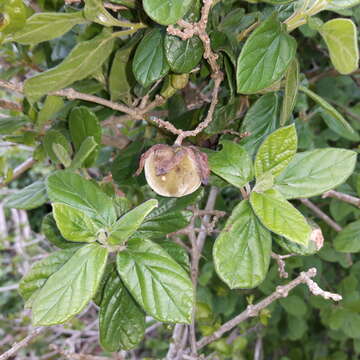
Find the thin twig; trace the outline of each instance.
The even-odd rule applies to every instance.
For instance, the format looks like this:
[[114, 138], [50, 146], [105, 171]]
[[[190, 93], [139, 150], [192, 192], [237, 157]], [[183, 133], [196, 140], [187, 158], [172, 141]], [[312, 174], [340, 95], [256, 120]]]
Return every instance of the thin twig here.
[[3, 286], [5, 287], [0, 287], [0, 293], [5, 292], [11, 291], [13, 290], [17, 290], [19, 286], [18, 284], [11, 284], [13, 285]]
[[[17, 179], [18, 177], [31, 168], [36, 162], [36, 160], [35, 160], [31, 157], [21, 164], [14, 169], [13, 176], [12, 176], [10, 181]], [[7, 185], [9, 182], [8, 180], [8, 182], [2, 183], [0, 184], [0, 188]]]
[[280, 278], [288, 278], [289, 274], [286, 272], [285, 267], [286, 264], [284, 260], [285, 259], [290, 257], [294, 255], [290, 254], [286, 255], [280, 255], [273, 252], [272, 251], [271, 256], [275, 261], [276, 261], [278, 265], [278, 269]]
[[[211, 76], [214, 81], [214, 86], [210, 106], [206, 117], [193, 131], [182, 131], [178, 136], [175, 143], [181, 145], [182, 141], [187, 137], [196, 136], [208, 126], [212, 120], [216, 106], [218, 102], [218, 97], [221, 83], [224, 77], [217, 60], [219, 56], [212, 51], [211, 46], [210, 38], [206, 30], [210, 11], [213, 1], [214, 0], [203, 0], [203, 5], [199, 22], [195, 23], [189, 23], [183, 20], [178, 21], [178, 25], [183, 29], [177, 29], [172, 25], [168, 26], [167, 31], [168, 33], [179, 37], [184, 40], [189, 39], [194, 36], [198, 36], [204, 45], [204, 59], [206, 59], [212, 71], [212, 75]], [[163, 123], [162, 125], [168, 125]]]
[[172, 360], [176, 359], [179, 352], [185, 345], [185, 343], [183, 347], [182, 344], [183, 340], [185, 336], [185, 334], [186, 326], [182, 324], [176, 324], [173, 331], [172, 338], [172, 342], [170, 345], [166, 358], [168, 360]]
[[20, 104], [10, 101], [0, 99], [0, 108], [1, 108], [9, 110], [13, 110], [21, 112], [22, 110], [22, 106]]
[[360, 208], [360, 198], [355, 197], [344, 193], [338, 192], [334, 190], [330, 190], [322, 195], [322, 198], [326, 198], [329, 197], [334, 198], [353, 205]]
[[332, 219], [326, 214], [317, 206], [309, 200], [307, 199], [299, 199], [304, 205], [310, 209], [321, 219], [325, 222], [336, 231], [339, 232], [342, 230], [342, 227], [339, 225]]
[[0, 356], [0, 360], [6, 360], [13, 356], [21, 349], [27, 346], [28, 345], [46, 329], [42, 327], [36, 329], [32, 331], [29, 335], [19, 342], [14, 344], [10, 349], [1, 355]]
[[317, 272], [315, 268], [311, 268], [306, 272], [302, 272], [298, 277], [287, 284], [282, 286], [278, 286], [273, 293], [255, 305], [248, 305], [246, 309], [237, 316], [223, 325], [211, 335], [203, 338], [197, 343], [198, 350], [223, 336], [227, 332], [233, 329], [234, 327], [250, 318], [258, 315], [260, 311], [268, 306], [273, 302], [283, 297], [287, 297], [290, 291], [301, 284], [306, 284], [312, 294], [321, 296], [327, 299], [331, 299], [337, 302], [343, 298], [340, 295], [327, 292], [322, 290], [311, 278], [315, 277]]

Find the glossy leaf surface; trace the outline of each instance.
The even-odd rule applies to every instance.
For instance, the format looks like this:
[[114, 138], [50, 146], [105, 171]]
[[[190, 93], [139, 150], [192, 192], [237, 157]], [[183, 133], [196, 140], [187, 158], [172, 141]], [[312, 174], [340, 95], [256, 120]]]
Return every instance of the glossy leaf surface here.
[[271, 254], [271, 234], [260, 222], [255, 215], [248, 201], [244, 200], [234, 209], [224, 228], [216, 240], [214, 245], [213, 252], [214, 261], [216, 270], [221, 279], [232, 289], [237, 288], [252, 288], [257, 286], [264, 280], [268, 270]]
[[353, 172], [356, 162], [357, 154], [351, 150], [329, 148], [319, 149], [296, 154], [294, 158], [285, 170], [275, 181], [275, 188], [284, 196], [289, 199], [296, 198], [307, 198], [312, 196], [319, 195], [334, 188], [344, 182]]
[[193, 289], [192, 284], [188, 275], [182, 267], [173, 260], [167, 252], [158, 245], [149, 240], [143, 239], [130, 239], [127, 249], [117, 254], [117, 269], [121, 278], [129, 291], [135, 299], [149, 315], [160, 321], [171, 323], [189, 323], [191, 319], [191, 315], [193, 304]]
[[82, 311], [87, 304], [95, 294], [103, 273], [106, 263], [108, 253], [105, 248], [97, 244], [90, 244], [84, 246], [77, 250], [70, 260], [49, 278], [39, 292], [33, 303], [32, 310], [33, 325], [51, 325], [64, 323], [72, 317]]
[[115, 352], [120, 350], [128, 350], [134, 348], [141, 341], [144, 336], [145, 330], [145, 314], [135, 302], [124, 286], [115, 268], [113, 269], [104, 285], [104, 291], [100, 306], [99, 321], [100, 343], [104, 349], [111, 352]]
[[263, 225], [273, 232], [289, 240], [306, 246], [308, 243], [312, 229], [311, 228], [302, 214], [286, 200], [282, 196], [278, 191], [272, 189], [261, 193], [252, 192], [250, 198], [251, 206]]

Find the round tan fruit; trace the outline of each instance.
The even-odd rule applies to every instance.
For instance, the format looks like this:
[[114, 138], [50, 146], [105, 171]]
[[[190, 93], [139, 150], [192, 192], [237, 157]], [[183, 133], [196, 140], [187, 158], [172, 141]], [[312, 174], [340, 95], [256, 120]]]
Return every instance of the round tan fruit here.
[[193, 147], [171, 146], [159, 144], [154, 146], [143, 154], [137, 174], [140, 174], [143, 168], [145, 169], [145, 177], [150, 187], [157, 193], [162, 196], [169, 197], [181, 197], [192, 193], [198, 189], [202, 182], [206, 182], [208, 175], [207, 159], [206, 154], [202, 153]]

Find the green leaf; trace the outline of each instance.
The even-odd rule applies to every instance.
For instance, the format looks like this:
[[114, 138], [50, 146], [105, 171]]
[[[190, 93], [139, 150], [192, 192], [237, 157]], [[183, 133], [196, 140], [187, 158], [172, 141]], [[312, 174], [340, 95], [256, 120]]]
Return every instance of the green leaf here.
[[53, 119], [58, 112], [64, 107], [64, 101], [62, 97], [48, 95], [46, 99], [42, 108], [39, 112], [37, 118], [36, 124], [38, 129], [42, 129], [43, 126], [48, 122]]
[[329, 0], [328, 3], [326, 10], [332, 10], [336, 11], [346, 9], [360, 4], [360, 0]]
[[268, 190], [272, 188], [274, 184], [274, 177], [271, 172], [266, 172], [258, 177], [256, 180], [256, 184], [254, 188], [253, 187], [253, 191], [258, 192], [263, 192]]
[[296, 317], [303, 317], [306, 315], [307, 311], [307, 307], [303, 299], [298, 296], [294, 295], [291, 295], [283, 299], [280, 299], [279, 301], [281, 305], [285, 310], [288, 313]]
[[245, 44], [238, 59], [237, 66], [237, 89], [239, 93], [248, 94], [256, 93], [271, 86], [273, 84], [281, 79], [290, 63], [294, 58], [296, 50], [296, 42], [294, 38], [289, 35], [277, 17], [276, 12], [266, 20], [250, 35]]
[[323, 148], [296, 154], [294, 158], [285, 170], [275, 181], [275, 187], [282, 195], [288, 199], [297, 198], [307, 198], [313, 196], [319, 195], [340, 185], [353, 173], [356, 163], [357, 154], [353, 151], [343, 149], [327, 148]]
[[200, 62], [202, 58], [204, 50], [202, 41], [196, 36], [186, 40], [183, 40], [176, 36], [166, 35], [164, 43], [165, 53], [166, 58], [171, 70], [177, 73], [188, 73], [196, 67]]
[[19, 292], [22, 297], [26, 300], [30, 299], [31, 296], [41, 289], [50, 276], [57, 272], [72, 256], [76, 250], [74, 249], [64, 249], [55, 252], [51, 254], [45, 258], [37, 262], [32, 266], [30, 270], [21, 280], [19, 284]]
[[81, 167], [94, 152], [97, 148], [99, 144], [95, 141], [93, 136], [90, 136], [85, 139], [82, 143], [79, 149], [76, 153], [72, 162], [71, 163], [71, 168], [76, 169]]
[[97, 234], [100, 229], [85, 213], [77, 209], [67, 205], [60, 203], [52, 203], [53, 211], [53, 215], [56, 222], [58, 228], [63, 237], [69, 241], [80, 242], [92, 242], [97, 240]]
[[338, 19], [333, 19], [325, 23], [320, 29], [320, 33], [324, 39], [328, 47], [332, 64], [338, 72], [345, 75], [353, 72], [358, 68], [359, 58], [359, 52], [357, 30], [356, 26], [352, 20], [348, 19], [336, 18]]
[[17, 191], [6, 198], [4, 204], [6, 207], [20, 209], [28, 210], [36, 208], [44, 204], [47, 200], [46, 188], [43, 181], [38, 181], [22, 189]]
[[108, 243], [112, 245], [117, 245], [122, 244], [126, 241], [132, 236], [142, 223], [147, 215], [155, 208], [158, 206], [158, 201], [154, 199], [151, 199], [140, 205], [135, 208], [121, 217], [113, 226], [109, 235]]
[[271, 189], [261, 193], [252, 192], [250, 196], [250, 202], [253, 209], [256, 214], [265, 227], [266, 227], [271, 231], [289, 240], [306, 246], [308, 243], [312, 229], [302, 214], [286, 200], [282, 196], [276, 189]]
[[310, 90], [302, 86], [298, 88], [314, 101], [320, 105], [323, 110], [321, 114], [323, 118], [326, 123], [333, 131], [346, 138], [353, 141], [359, 141], [359, 136], [356, 132], [340, 113], [330, 104], [325, 100]]
[[116, 52], [112, 65], [109, 77], [109, 89], [112, 101], [120, 100], [125, 102], [126, 104], [130, 105], [131, 101], [131, 91], [133, 84], [134, 80], [132, 75], [130, 63], [130, 56], [133, 50], [133, 46], [127, 46], [120, 49]]
[[84, 10], [84, 15], [86, 19], [97, 23], [106, 26], [123, 26], [124, 22], [118, 20], [111, 15], [105, 8], [102, 0], [86, 0]]
[[158, 213], [156, 209], [152, 214], [146, 218], [136, 233], [137, 236], [143, 236], [156, 239], [162, 238], [168, 234], [176, 231], [182, 229], [188, 225], [192, 214], [190, 211], [173, 211]]
[[112, 164], [111, 169], [112, 176], [115, 182], [121, 187], [128, 185], [132, 185], [140, 183], [138, 177], [134, 177], [134, 174], [137, 170], [140, 158], [145, 149], [145, 144], [142, 142], [135, 141], [128, 146], [124, 149], [119, 151], [118, 155], [115, 159]]
[[[100, 123], [96, 115], [90, 110], [84, 106], [79, 106], [81, 107], [76, 107], [71, 111], [69, 119], [69, 127], [72, 140], [75, 146], [76, 151], [80, 149], [84, 141], [89, 137], [93, 137], [94, 141], [99, 145], [101, 144], [101, 139], [102, 131]], [[98, 151], [98, 147], [85, 161], [84, 166], [88, 167], [92, 166], [97, 157]]]
[[79, 149], [84, 140], [89, 136], [93, 137], [98, 144], [101, 140], [101, 128], [100, 123], [95, 113], [90, 110], [85, 106], [81, 106], [73, 109], [71, 112], [69, 119], [69, 125], [70, 133], [76, 149]]
[[105, 248], [96, 243], [92, 243], [84, 246], [77, 250], [70, 260], [49, 278], [41, 289], [33, 302], [32, 311], [33, 325], [38, 326], [42, 325], [46, 326], [63, 323], [82, 311], [95, 294], [105, 268], [108, 252]]
[[334, 240], [334, 247], [337, 251], [341, 252], [350, 253], [356, 253], [360, 251], [360, 220], [355, 221], [349, 224], [341, 231], [337, 235]]
[[174, 24], [184, 16], [190, 8], [192, 4], [193, 0], [143, 0], [143, 5], [144, 9], [148, 16], [156, 22], [163, 25], [167, 25]]
[[274, 235], [273, 237], [280, 247], [285, 250], [288, 254], [294, 254], [306, 256], [315, 254], [318, 250], [316, 246], [316, 243], [310, 239], [307, 246], [305, 246], [301, 244], [292, 242], [282, 237]]
[[133, 72], [137, 81], [143, 86], [146, 87], [150, 86], [151, 84], [165, 76], [169, 71], [169, 65], [166, 59], [163, 46], [164, 40], [164, 34], [161, 29], [155, 28], [144, 36], [136, 50], [133, 62]]
[[216, 240], [213, 249], [213, 256], [216, 271], [220, 277], [231, 289], [238, 288], [253, 288], [259, 285], [265, 278], [268, 270], [271, 254], [271, 234], [260, 222], [255, 215], [248, 201], [245, 200], [236, 206], [226, 223], [224, 228]]
[[356, 142], [360, 140], [360, 137], [357, 131], [353, 129], [351, 125], [344, 119], [344, 121], [338, 121], [338, 119], [329, 113], [322, 109], [319, 110], [320, 114], [322, 118], [328, 127], [336, 133], [344, 138], [354, 142], [356, 141]]
[[46, 41], [60, 37], [71, 29], [75, 24], [82, 24], [86, 22], [82, 11], [69, 13], [57, 13], [53, 12], [49, 13], [36, 13], [29, 18], [27, 20], [24, 28], [12, 35], [9, 40], [17, 42], [26, 45], [34, 45]]
[[95, 184], [70, 171], [59, 171], [50, 175], [47, 179], [47, 190], [50, 201], [63, 203], [82, 211], [93, 220], [97, 224], [101, 224], [107, 226], [111, 226], [116, 220], [116, 212], [111, 199]]
[[47, 154], [54, 163], [59, 163], [59, 159], [57, 155], [54, 151], [54, 145], [57, 144], [61, 145], [66, 151], [70, 152], [71, 150], [71, 146], [69, 142], [63, 134], [58, 130], [50, 130], [48, 131], [47, 131], [43, 139], [43, 145], [45, 150]]
[[285, 80], [285, 85], [284, 96], [282, 105], [282, 109], [280, 118], [280, 122], [281, 126], [285, 125], [291, 116], [295, 106], [299, 87], [300, 77], [300, 68], [298, 60], [295, 58], [290, 65], [286, 73]]
[[113, 262], [108, 262], [105, 267], [105, 269], [99, 285], [96, 293], [92, 300], [96, 305], [100, 307], [103, 297], [106, 283], [110, 276], [115, 267], [115, 263]]
[[65, 168], [68, 168], [71, 164], [71, 158], [69, 153], [65, 148], [65, 147], [60, 144], [56, 143], [53, 143], [52, 146], [52, 150], [61, 164], [63, 164]]
[[169, 255], [179, 264], [187, 271], [191, 270], [190, 269], [190, 265], [189, 256], [187, 251], [185, 248], [178, 244], [168, 240], [163, 240], [158, 244], [160, 244], [162, 248], [166, 250]]
[[25, 125], [28, 120], [25, 116], [18, 116], [16, 117], [1, 117], [0, 120], [0, 135], [8, 135], [13, 133], [18, 130], [24, 125]]
[[128, 243], [127, 249], [117, 254], [117, 269], [126, 287], [135, 299], [149, 315], [160, 321], [171, 323], [190, 323], [194, 299], [194, 293], [192, 285], [188, 275], [182, 267], [173, 260], [167, 252], [158, 245], [146, 239], [131, 239]]
[[255, 161], [255, 170], [256, 178], [266, 173], [269, 172], [275, 177], [279, 175], [287, 166], [296, 153], [297, 149], [297, 137], [295, 125], [289, 125], [291, 126], [281, 128], [269, 135], [261, 145], [257, 153]]
[[114, 42], [114, 37], [105, 29], [101, 34], [94, 38], [77, 44], [64, 61], [55, 67], [26, 80], [24, 86], [24, 91], [26, 96], [30, 102], [34, 102], [38, 100], [45, 94], [62, 89], [75, 82], [83, 79], [97, 72], [106, 60], [112, 51]]
[[221, 143], [223, 147], [221, 151], [209, 154], [209, 164], [211, 171], [236, 187], [241, 187], [253, 179], [253, 168], [252, 161], [246, 150], [241, 146], [231, 141], [223, 140]]
[[278, 95], [275, 93], [269, 93], [260, 97], [250, 108], [247, 112], [243, 121], [241, 128], [242, 133], [248, 132], [250, 135], [241, 140], [241, 145], [245, 147], [245, 148], [251, 156], [256, 153], [257, 150], [260, 145], [269, 134], [276, 130], [278, 126], [278, 112], [279, 106]]
[[145, 315], [132, 298], [120, 280], [119, 276], [114, 268], [105, 284], [102, 300], [100, 305], [99, 320], [100, 344], [106, 350], [112, 352], [116, 352], [120, 350], [129, 350], [135, 347], [143, 339], [145, 331]]
[[47, 239], [51, 243], [57, 247], [63, 249], [73, 248], [83, 244], [81, 244], [67, 241], [61, 234], [58, 228], [57, 227], [55, 220], [52, 213], [46, 215], [43, 219], [41, 227], [41, 231]]
[[188, 225], [192, 214], [191, 212], [185, 210], [188, 206], [196, 203], [201, 200], [204, 193], [200, 190], [189, 195], [179, 198], [161, 198], [159, 201], [159, 206], [149, 214], [141, 225], [136, 233], [138, 237], [162, 238], [168, 234], [184, 228]]

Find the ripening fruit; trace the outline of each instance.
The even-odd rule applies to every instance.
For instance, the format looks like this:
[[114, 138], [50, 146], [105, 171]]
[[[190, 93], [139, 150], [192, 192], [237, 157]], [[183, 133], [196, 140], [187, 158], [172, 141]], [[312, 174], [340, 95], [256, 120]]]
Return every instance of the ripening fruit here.
[[207, 164], [207, 158], [206, 154], [202, 153], [193, 147], [174, 146], [160, 145], [154, 146], [145, 153], [142, 157], [137, 175], [140, 174], [143, 168], [145, 169], [145, 177], [150, 187], [157, 193], [162, 196], [169, 197], [181, 197], [192, 193], [198, 189], [202, 182], [206, 182], [209, 172]]

